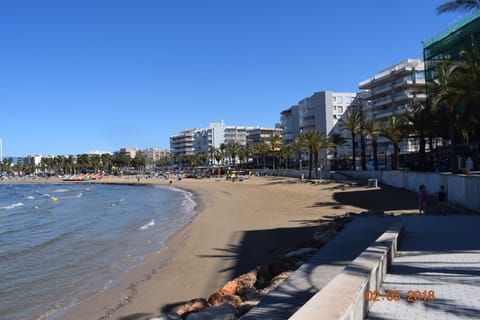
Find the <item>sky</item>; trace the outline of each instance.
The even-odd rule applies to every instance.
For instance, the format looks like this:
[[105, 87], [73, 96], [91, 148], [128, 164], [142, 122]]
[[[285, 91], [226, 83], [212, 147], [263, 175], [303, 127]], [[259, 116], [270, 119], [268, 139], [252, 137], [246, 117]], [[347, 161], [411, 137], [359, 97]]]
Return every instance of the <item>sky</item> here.
[[30, 155], [74, 155], [96, 150], [113, 152], [125, 147], [169, 149], [169, 136], [190, 128], [207, 128], [210, 122], [224, 121], [226, 125], [274, 127], [280, 120], [280, 113], [318, 91], [358, 92], [358, 83], [407, 58], [422, 58], [422, 42], [445, 30], [469, 14], [465, 13], [436, 14], [435, 8], [447, 0], [363, 0], [329, 1], [323, 0], [167, 0], [1, 0], [0, 5], [0, 138], [3, 142], [3, 157], [20, 157]]

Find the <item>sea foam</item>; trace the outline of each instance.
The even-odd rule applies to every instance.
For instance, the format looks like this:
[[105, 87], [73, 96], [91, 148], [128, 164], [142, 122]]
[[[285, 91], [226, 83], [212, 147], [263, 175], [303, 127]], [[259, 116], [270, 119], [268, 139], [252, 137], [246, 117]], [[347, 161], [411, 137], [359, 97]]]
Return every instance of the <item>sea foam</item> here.
[[0, 210], [6, 210], [13, 209], [17, 207], [25, 205], [21, 202], [17, 202], [19, 203], [16, 203], [9, 205], [1, 207], [0, 206]]

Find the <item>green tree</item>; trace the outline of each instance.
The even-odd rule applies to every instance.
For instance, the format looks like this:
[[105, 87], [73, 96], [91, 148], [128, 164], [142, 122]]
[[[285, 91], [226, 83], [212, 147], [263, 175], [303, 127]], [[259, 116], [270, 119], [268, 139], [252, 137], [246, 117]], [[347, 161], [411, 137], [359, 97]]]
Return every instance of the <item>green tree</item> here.
[[309, 179], [312, 179], [312, 174], [313, 164], [315, 167], [315, 175], [318, 180], [318, 157], [321, 150], [328, 150], [328, 143], [327, 139], [323, 135], [323, 134], [316, 130], [308, 130], [303, 134], [298, 137], [298, 145], [302, 148], [307, 149], [309, 153]]
[[342, 135], [338, 133], [333, 133], [335, 134], [330, 135], [328, 139], [329, 143], [334, 151], [334, 156], [333, 169], [336, 170], [337, 170], [337, 164], [338, 152], [337, 148], [341, 146], [346, 144], [347, 141], [346, 140]]
[[407, 131], [408, 122], [405, 117], [398, 118], [394, 116], [388, 117], [387, 123], [382, 125], [380, 128], [381, 135], [385, 137], [391, 141], [393, 145], [394, 150], [393, 165], [393, 169], [397, 169], [400, 167], [399, 163], [400, 143]]
[[379, 136], [381, 132], [381, 129], [379, 125], [375, 121], [371, 120], [370, 120], [366, 122], [364, 126], [365, 134], [369, 136], [372, 142], [373, 156], [374, 169], [378, 171], [378, 146], [377, 141]]
[[360, 133], [361, 127], [361, 117], [360, 113], [357, 109], [353, 108], [349, 108], [346, 112], [345, 117], [340, 118], [340, 126], [342, 130], [346, 130], [350, 132], [351, 138], [352, 150], [353, 170], [356, 170], [356, 134]]
[[266, 169], [266, 157], [270, 152], [270, 146], [265, 142], [258, 142], [254, 144], [254, 154], [262, 158], [263, 160], [263, 168]]
[[433, 111], [437, 111], [442, 108], [447, 112], [449, 136], [451, 144], [450, 153], [450, 170], [455, 170], [457, 150], [457, 142], [456, 138], [457, 126], [457, 122], [459, 118], [459, 109], [462, 105], [461, 102], [465, 99], [466, 95], [465, 80], [464, 76], [466, 71], [464, 64], [448, 62], [441, 62], [436, 65], [436, 69], [438, 77], [430, 84], [430, 89], [433, 97], [431, 103], [431, 107]]
[[276, 169], [276, 164], [277, 152], [279, 151], [280, 147], [282, 144], [282, 136], [276, 133], [272, 133], [268, 139], [267, 143], [269, 144], [271, 152], [273, 159], [273, 169], [274, 173]]
[[216, 149], [214, 146], [210, 146], [208, 149], [208, 153], [210, 161], [210, 164], [212, 167], [215, 162], [215, 154], [217, 150]]
[[479, 10], [480, 8], [480, 1], [478, 0], [450, 0], [436, 8], [437, 14], [442, 14], [447, 12], [460, 11], [472, 11]]
[[295, 153], [293, 145], [288, 143], [284, 143], [286, 144], [282, 144], [278, 152], [278, 156], [285, 161], [285, 169], [288, 169], [288, 163], [290, 158], [295, 156]]

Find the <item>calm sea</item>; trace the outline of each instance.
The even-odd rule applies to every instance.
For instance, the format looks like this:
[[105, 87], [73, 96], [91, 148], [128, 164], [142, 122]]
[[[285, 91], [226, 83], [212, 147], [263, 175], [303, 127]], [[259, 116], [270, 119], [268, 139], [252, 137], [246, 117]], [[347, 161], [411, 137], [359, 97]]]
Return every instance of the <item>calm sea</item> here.
[[56, 314], [107, 288], [121, 277], [131, 267], [140, 263], [145, 255], [160, 250], [168, 238], [191, 220], [194, 214], [195, 204], [192, 194], [172, 188], [160, 186], [137, 186], [86, 184], [0, 184], [0, 319], [54, 319]]

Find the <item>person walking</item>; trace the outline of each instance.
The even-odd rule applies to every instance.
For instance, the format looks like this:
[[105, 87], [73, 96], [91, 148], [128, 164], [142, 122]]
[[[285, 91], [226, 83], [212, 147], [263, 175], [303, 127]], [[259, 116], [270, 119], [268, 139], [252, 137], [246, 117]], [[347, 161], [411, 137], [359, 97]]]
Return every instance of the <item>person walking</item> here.
[[447, 194], [443, 185], [441, 185], [439, 190], [437, 193], [437, 205], [439, 214], [443, 215], [445, 214], [444, 212], [446, 205], [447, 198]]
[[426, 214], [427, 201], [428, 197], [428, 196], [425, 185], [421, 184], [419, 188], [418, 200], [419, 208], [419, 214]]

